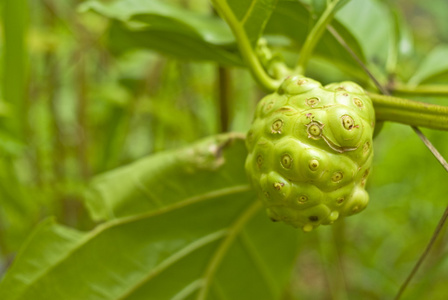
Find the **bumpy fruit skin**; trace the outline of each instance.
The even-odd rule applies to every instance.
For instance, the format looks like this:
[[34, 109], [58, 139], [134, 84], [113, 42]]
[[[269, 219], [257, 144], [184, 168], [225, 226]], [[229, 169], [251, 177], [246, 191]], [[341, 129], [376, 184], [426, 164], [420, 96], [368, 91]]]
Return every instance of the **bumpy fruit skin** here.
[[375, 119], [372, 102], [361, 87], [352, 82], [335, 83], [324, 86], [312, 79], [297, 75], [286, 78], [278, 90], [262, 99], [258, 104], [254, 120], [246, 140], [247, 147], [249, 152], [245, 166], [248, 175], [265, 206], [269, 217], [274, 221], [282, 221], [295, 227], [299, 227], [306, 231], [310, 231], [321, 224], [331, 224], [340, 217], [354, 214], [363, 210], [368, 202], [368, 195], [365, 189], [366, 180], [369, 174], [373, 156], [372, 139]]

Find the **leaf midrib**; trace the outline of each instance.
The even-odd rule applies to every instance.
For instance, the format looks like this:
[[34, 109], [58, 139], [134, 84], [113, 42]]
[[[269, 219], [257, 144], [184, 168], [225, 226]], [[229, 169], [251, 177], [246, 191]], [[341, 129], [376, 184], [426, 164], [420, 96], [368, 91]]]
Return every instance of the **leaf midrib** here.
[[172, 205], [167, 206], [157, 211], [152, 211], [140, 214], [113, 220], [99, 225], [83, 237], [78, 245], [69, 251], [57, 261], [32, 281], [27, 284], [23, 290], [15, 295], [14, 299], [19, 299], [23, 295], [53, 269], [67, 260], [70, 256], [95, 237], [108, 229], [124, 224], [135, 222], [140, 220], [157, 216], [197, 203], [215, 198], [221, 196], [248, 191], [252, 188], [246, 183], [245, 185], [239, 185], [198, 195], [188, 198], [183, 201], [178, 202]]

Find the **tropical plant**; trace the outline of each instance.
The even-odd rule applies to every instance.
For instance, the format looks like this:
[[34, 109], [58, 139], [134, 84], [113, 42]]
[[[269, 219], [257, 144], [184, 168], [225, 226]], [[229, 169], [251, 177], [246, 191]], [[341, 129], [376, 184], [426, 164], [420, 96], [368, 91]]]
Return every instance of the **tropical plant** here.
[[[416, 1], [342, 0], [146, 0], [30, 1], [8, 0], [3, 3], [3, 42], [0, 160], [0, 270], [5, 271], [0, 284], [0, 299], [203, 299], [376, 299], [381, 298], [442, 299], [448, 292], [445, 282], [448, 270], [446, 187], [443, 183], [448, 166], [441, 153], [447, 153], [448, 107], [442, 104], [448, 93], [448, 32], [445, 22], [448, 5], [442, 0], [422, 4]], [[429, 34], [422, 25], [433, 28]]]

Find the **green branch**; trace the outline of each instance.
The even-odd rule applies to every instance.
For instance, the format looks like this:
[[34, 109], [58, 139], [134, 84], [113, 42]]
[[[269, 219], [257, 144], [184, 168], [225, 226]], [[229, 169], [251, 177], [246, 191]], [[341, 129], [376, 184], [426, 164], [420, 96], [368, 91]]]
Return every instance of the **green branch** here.
[[392, 92], [400, 94], [423, 95], [428, 95], [447, 96], [448, 94], [448, 85], [442, 85], [444, 84], [438, 85], [437, 84], [431, 85], [425, 85], [411, 86], [399, 83], [395, 83], [397, 84], [393, 84], [390, 88]]
[[301, 50], [299, 59], [296, 68], [296, 72], [300, 74], [304, 74], [306, 67], [305, 67], [317, 43], [325, 31], [326, 28], [333, 18], [337, 6], [340, 0], [335, 0], [330, 2], [321, 16], [309, 34], [308, 34], [304, 44]]
[[391, 121], [414, 126], [443, 130], [448, 130], [448, 107], [420, 102], [391, 96], [387, 96], [373, 93], [368, 93], [374, 105], [377, 120], [382, 121]]
[[274, 91], [277, 89], [281, 82], [270, 77], [264, 69], [256, 54], [255, 53], [244, 28], [238, 20], [225, 0], [211, 0], [216, 10], [229, 25], [235, 37], [241, 54], [247, 66], [258, 83], [264, 88], [269, 91]]

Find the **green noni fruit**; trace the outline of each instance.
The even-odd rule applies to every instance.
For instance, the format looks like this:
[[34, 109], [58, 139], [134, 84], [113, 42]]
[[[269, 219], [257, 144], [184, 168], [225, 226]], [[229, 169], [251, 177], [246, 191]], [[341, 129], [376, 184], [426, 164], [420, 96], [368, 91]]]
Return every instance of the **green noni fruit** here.
[[254, 120], [247, 136], [246, 142], [249, 153], [245, 165], [248, 175], [259, 196], [265, 205], [269, 217], [274, 221], [282, 221], [295, 227], [299, 227], [306, 231], [310, 231], [321, 224], [331, 224], [342, 216], [348, 216], [362, 211], [368, 203], [368, 195], [365, 188], [373, 157], [372, 139], [375, 119], [373, 106], [371, 100], [360, 86], [352, 82], [335, 83], [324, 86], [312, 79], [297, 75], [286, 78], [278, 90], [262, 99], [257, 106]]

